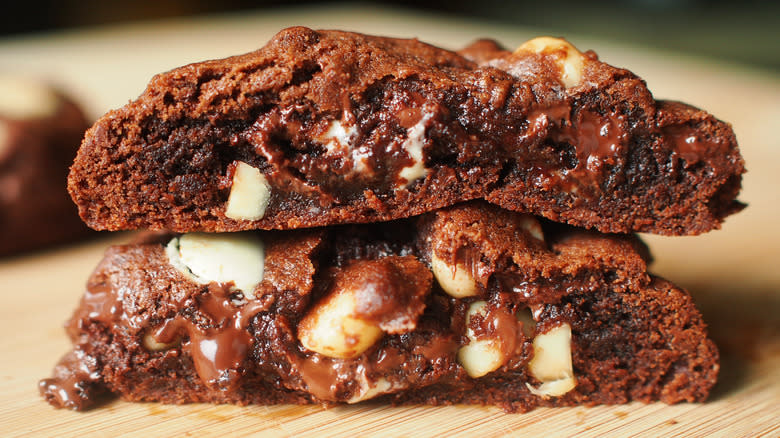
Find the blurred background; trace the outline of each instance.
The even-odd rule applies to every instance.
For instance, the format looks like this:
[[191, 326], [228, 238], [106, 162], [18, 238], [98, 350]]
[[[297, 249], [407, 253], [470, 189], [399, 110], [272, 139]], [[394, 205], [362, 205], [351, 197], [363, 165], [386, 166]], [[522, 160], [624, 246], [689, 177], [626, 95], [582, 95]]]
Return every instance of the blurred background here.
[[[665, 49], [739, 63], [775, 72], [780, 71], [780, 2], [752, 0], [733, 1], [721, 0], [599, 0], [595, 1], [557, 0], [553, 1], [535, 0], [508, 1], [494, 0], [394, 0], [396, 1], [347, 3], [357, 6], [391, 6], [445, 14], [457, 18], [470, 18], [541, 29], [560, 35], [576, 34], [587, 37], [619, 41], [639, 47]], [[14, 2], [6, 5], [0, 17], [0, 38], [65, 29], [198, 15], [322, 6], [334, 2], [287, 0], [147, 0], [118, 2], [102, 0], [43, 0]]]
[[[511, 48], [538, 34], [565, 36], [582, 49], [594, 49], [602, 60], [632, 70], [646, 80], [655, 97], [687, 101], [732, 123], [748, 166], [740, 199], [750, 207], [727, 220], [722, 230], [695, 237], [644, 236], [656, 258], [653, 271], [692, 291], [722, 352], [721, 384], [713, 402], [705, 405], [642, 406], [586, 417], [578, 410], [495, 417], [492, 411], [477, 409], [456, 414], [458, 424], [477, 424], [480, 432], [532, 425], [553, 431], [562, 424], [575, 425], [614, 436], [634, 423], [623, 418], [639, 419], [648, 437], [664, 434], [683, 436], [718, 431], [724, 436], [747, 436], [758, 427], [776, 431], [780, 372], [780, 244], [778, 189], [780, 185], [780, 139], [775, 132], [780, 116], [780, 1], [744, 0], [599, 0], [590, 2], [570, 0], [398, 0], [386, 2], [347, 2], [215, 0], [24, 0], [4, 3], [0, 17], [0, 71], [45, 79], [60, 86], [82, 103], [91, 120], [139, 95], [154, 74], [188, 63], [246, 52], [262, 46], [279, 28], [299, 24], [421, 39], [455, 49], [482, 35], [495, 38]], [[0, 418], [17, 419], [17, 425], [3, 423], [2, 435], [29, 436], [32, 429], [48, 435], [133, 431], [139, 435], [162, 425], [180, 424], [181, 432], [220, 433], [197, 425], [212, 421], [199, 410], [146, 408], [100, 411], [75, 420], [64, 412], [54, 412], [38, 399], [34, 385], [68, 344], [60, 325], [68, 309], [78, 302], [86, 278], [100, 259], [107, 243], [100, 241], [81, 248], [0, 261], [0, 282], [6, 291], [0, 313], [0, 333], [21, 333], [0, 339], [0, 351], [13, 351], [0, 378]], [[396, 417], [383, 411], [374, 418], [368, 409], [366, 416], [383, 424], [407, 421], [424, 430], [427, 416]], [[216, 427], [258, 421], [241, 410], [220, 416]], [[322, 428], [343, 424], [333, 410]], [[291, 425], [298, 415], [286, 410], [279, 420]], [[126, 242], [126, 235], [117, 235], [113, 242]]]

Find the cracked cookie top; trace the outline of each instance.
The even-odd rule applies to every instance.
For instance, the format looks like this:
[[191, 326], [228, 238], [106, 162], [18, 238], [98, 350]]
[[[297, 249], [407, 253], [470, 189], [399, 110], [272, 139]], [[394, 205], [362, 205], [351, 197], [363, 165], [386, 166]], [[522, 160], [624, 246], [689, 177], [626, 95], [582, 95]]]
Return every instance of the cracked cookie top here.
[[629, 71], [601, 63], [593, 52], [581, 52], [562, 39], [536, 38], [512, 52], [484, 39], [456, 53], [413, 40], [394, 39], [337, 31], [319, 31], [298, 27], [281, 31], [264, 48], [239, 56], [188, 65], [156, 76], [138, 99], [105, 115], [88, 132], [69, 176], [69, 189], [84, 221], [95, 229], [164, 229], [178, 232], [297, 228], [390, 220], [417, 215], [470, 199], [483, 199], [513, 211], [533, 213], [557, 221], [607, 232], [648, 232], [673, 235], [701, 233], [718, 227], [724, 217], [743, 208], [736, 200], [744, 167], [731, 126], [700, 110], [681, 103], [654, 100], [643, 81]]

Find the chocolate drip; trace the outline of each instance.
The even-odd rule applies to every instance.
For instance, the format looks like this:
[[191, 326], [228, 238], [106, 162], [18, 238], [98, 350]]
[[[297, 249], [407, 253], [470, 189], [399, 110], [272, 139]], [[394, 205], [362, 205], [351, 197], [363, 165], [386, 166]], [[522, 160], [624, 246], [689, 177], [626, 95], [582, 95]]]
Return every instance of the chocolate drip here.
[[466, 271], [471, 273], [473, 278], [481, 285], [485, 287], [489, 279], [493, 274], [493, 269], [489, 266], [481, 261], [482, 255], [480, 252], [473, 248], [467, 247], [463, 247], [457, 249], [454, 253], [454, 257], [449, 260], [451, 266], [456, 266], [460, 263], [466, 270]]
[[99, 385], [101, 379], [96, 360], [77, 348], [64, 356], [55, 367], [52, 378], [42, 379], [39, 383], [39, 392], [49, 403], [58, 408], [67, 408], [75, 410], [83, 410], [95, 404], [98, 395], [103, 392], [103, 388]]
[[198, 324], [180, 314], [166, 321], [151, 333], [152, 338], [159, 343], [167, 344], [175, 342], [182, 335], [190, 339], [182, 344], [182, 348], [187, 350], [190, 354], [197, 372], [204, 383], [222, 390], [228, 390], [236, 386], [241, 375], [241, 367], [252, 344], [253, 337], [249, 330], [249, 324], [252, 317], [269, 308], [273, 300], [272, 296], [266, 295], [259, 301], [251, 301], [245, 304], [236, 303], [229, 284], [209, 283], [207, 292], [197, 298], [199, 309], [210, 321], [209, 325]]

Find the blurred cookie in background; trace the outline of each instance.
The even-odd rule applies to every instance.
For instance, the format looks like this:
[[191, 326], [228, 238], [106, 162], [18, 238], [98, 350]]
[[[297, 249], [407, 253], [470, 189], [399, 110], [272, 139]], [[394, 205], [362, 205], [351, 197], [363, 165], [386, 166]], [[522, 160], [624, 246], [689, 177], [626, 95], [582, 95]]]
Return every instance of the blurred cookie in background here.
[[84, 114], [75, 102], [60, 91], [45, 83], [29, 78], [0, 73], [0, 257], [72, 241], [89, 235], [90, 231], [81, 221], [66, 189], [66, 176], [85, 131], [90, 126]]

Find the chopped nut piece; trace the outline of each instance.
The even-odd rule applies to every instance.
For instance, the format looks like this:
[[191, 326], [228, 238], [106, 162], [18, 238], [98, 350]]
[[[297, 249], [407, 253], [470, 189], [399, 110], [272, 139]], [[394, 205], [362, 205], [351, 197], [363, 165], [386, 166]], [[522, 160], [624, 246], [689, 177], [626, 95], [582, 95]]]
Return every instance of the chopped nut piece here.
[[231, 191], [226, 205], [225, 214], [228, 218], [239, 220], [257, 220], [262, 219], [264, 215], [270, 200], [271, 188], [265, 176], [257, 169], [243, 162], [238, 162], [233, 177]]
[[247, 299], [254, 299], [254, 289], [263, 279], [265, 256], [264, 245], [257, 233], [251, 232], [235, 233], [189, 233], [174, 238], [168, 243], [166, 250], [170, 263], [187, 276], [198, 283], [207, 284], [211, 282], [225, 283], [232, 281], [237, 289], [241, 290]]
[[572, 377], [567, 377], [563, 379], [543, 383], [538, 387], [534, 387], [526, 382], [526, 385], [532, 394], [545, 398], [553, 396], [562, 396], [576, 387], [576, 380]]
[[389, 392], [393, 389], [393, 385], [385, 378], [380, 378], [371, 386], [366, 380], [364, 375], [361, 383], [361, 392], [355, 395], [346, 402], [351, 404], [370, 399], [382, 394]]

